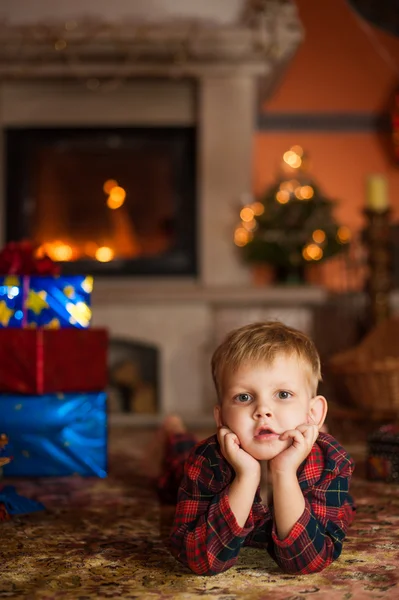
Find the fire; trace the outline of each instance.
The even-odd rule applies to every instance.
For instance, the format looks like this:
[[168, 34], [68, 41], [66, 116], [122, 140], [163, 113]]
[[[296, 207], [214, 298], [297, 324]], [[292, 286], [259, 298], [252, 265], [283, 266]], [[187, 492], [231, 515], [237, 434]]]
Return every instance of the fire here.
[[56, 240], [52, 242], [46, 242], [41, 245], [38, 249], [36, 253], [38, 257], [48, 255], [53, 261], [58, 262], [67, 262], [73, 260], [75, 252], [73, 248], [68, 244], [60, 240]]
[[95, 254], [95, 258], [100, 262], [110, 262], [114, 257], [114, 252], [110, 247], [104, 246], [99, 248], [98, 248]]

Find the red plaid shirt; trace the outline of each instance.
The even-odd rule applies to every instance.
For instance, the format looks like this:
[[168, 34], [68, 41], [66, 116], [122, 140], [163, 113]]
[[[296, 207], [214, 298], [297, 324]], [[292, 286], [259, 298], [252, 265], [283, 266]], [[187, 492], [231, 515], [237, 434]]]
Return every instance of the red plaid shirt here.
[[273, 506], [266, 506], [261, 503], [260, 488], [258, 488], [250, 513], [244, 527], [239, 526], [229, 504], [229, 487], [234, 477], [234, 471], [221, 454], [216, 435], [196, 445], [191, 452], [185, 464], [184, 475], [178, 494], [178, 499], [171, 537], [172, 552], [177, 559], [197, 574], [217, 574], [235, 565], [242, 545], [246, 545], [266, 549], [281, 568], [288, 573], [305, 574], [321, 571], [339, 557], [347, 530], [353, 519], [354, 504], [349, 492], [349, 483], [354, 467], [353, 460], [331, 435], [321, 433], [307, 458], [298, 469], [298, 480], [305, 499], [305, 510], [287, 537], [283, 541], [278, 538], [274, 521]]

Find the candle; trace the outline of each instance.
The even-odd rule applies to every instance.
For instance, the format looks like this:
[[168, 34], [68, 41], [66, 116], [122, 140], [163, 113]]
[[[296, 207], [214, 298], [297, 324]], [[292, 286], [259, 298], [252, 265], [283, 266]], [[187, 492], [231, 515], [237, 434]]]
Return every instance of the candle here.
[[387, 181], [385, 176], [379, 174], [369, 175], [367, 179], [366, 198], [366, 208], [371, 211], [380, 213], [386, 211], [389, 207], [389, 203]]

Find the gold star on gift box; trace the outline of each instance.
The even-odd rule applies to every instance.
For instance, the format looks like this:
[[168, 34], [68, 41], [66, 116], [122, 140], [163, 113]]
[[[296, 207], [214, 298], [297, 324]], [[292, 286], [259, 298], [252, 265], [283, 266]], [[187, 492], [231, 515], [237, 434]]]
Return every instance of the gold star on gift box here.
[[55, 318], [54, 318], [46, 324], [45, 327], [49, 329], [60, 329], [60, 323], [59, 319]]
[[93, 277], [91, 276], [87, 276], [84, 280], [81, 285], [82, 289], [87, 293], [91, 293], [93, 289]]
[[76, 295], [75, 288], [71, 285], [67, 286], [63, 289], [63, 292], [67, 298], [72, 298]]
[[12, 287], [16, 286], [17, 288], [20, 284], [20, 280], [19, 277], [15, 276], [6, 276], [4, 280], [4, 285], [8, 287]]
[[4, 327], [8, 326], [10, 319], [13, 315], [14, 314], [14, 310], [9, 308], [4, 300], [0, 301], [0, 321], [3, 326]]
[[37, 316], [41, 313], [43, 309], [48, 308], [49, 306], [46, 300], [47, 294], [44, 290], [37, 292], [30, 290], [25, 305], [26, 308], [32, 310]]

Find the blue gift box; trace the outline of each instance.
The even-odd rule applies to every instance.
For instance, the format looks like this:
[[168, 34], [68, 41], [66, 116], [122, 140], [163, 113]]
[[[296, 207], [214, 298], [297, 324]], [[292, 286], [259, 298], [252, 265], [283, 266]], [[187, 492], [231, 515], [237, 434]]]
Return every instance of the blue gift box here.
[[2, 430], [8, 435], [13, 461], [3, 467], [4, 476], [65, 476], [76, 474], [83, 476], [94, 476], [104, 478], [107, 474], [107, 417], [105, 392], [90, 393], [53, 394], [32, 396], [11, 395], [5, 394], [0, 395], [0, 409]]
[[91, 294], [93, 286], [93, 277], [80, 275], [72, 276], [8, 275], [0, 277], [0, 328], [10, 327], [19, 328], [27, 327], [62, 328], [70, 327], [83, 328], [89, 327], [91, 319]]

